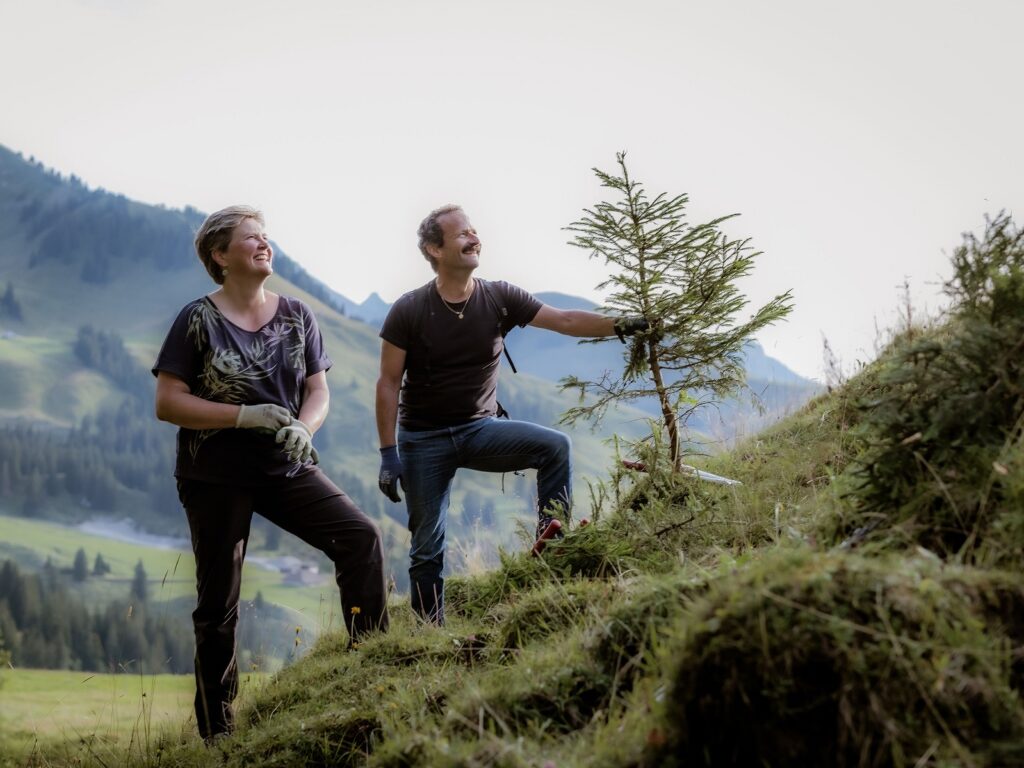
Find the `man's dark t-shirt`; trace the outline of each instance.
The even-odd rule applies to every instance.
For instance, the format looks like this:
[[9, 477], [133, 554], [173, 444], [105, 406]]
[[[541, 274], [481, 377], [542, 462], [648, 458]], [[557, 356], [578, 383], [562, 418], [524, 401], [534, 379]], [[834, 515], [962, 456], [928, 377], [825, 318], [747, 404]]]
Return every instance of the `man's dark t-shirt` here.
[[[516, 326], [525, 326], [534, 319], [543, 304], [527, 292], [504, 281], [488, 282], [476, 278], [477, 286], [463, 307], [461, 303], [445, 307], [432, 281], [427, 287], [404, 294], [391, 308], [380, 332], [380, 337], [406, 352], [405, 371], [399, 406], [399, 424], [405, 429], [422, 430], [451, 426], [494, 415], [496, 411], [496, 392], [504, 334]], [[421, 296], [426, 290], [425, 310]], [[462, 311], [462, 320], [453, 309]], [[487, 288], [493, 301], [488, 301]]]
[[[160, 370], [184, 380], [193, 395], [215, 402], [250, 405], [268, 403], [284, 406], [297, 418], [307, 377], [331, 368], [332, 363], [324, 350], [321, 333], [310, 308], [301, 301], [281, 295], [275, 316], [257, 332], [243, 330], [227, 319], [207, 296], [191, 302], [181, 310], [168, 333], [152, 370], [155, 376]], [[296, 476], [313, 465], [290, 461], [272, 434], [246, 429], [195, 430], [179, 428], [175, 477], [217, 483], [260, 484], [270, 477]]]

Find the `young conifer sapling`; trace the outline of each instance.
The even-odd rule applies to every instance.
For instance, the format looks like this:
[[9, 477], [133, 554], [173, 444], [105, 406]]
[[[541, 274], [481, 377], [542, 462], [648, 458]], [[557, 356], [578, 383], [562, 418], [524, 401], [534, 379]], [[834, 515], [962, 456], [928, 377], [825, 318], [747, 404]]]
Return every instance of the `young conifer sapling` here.
[[682, 471], [681, 433], [691, 415], [701, 406], [721, 401], [738, 393], [745, 386], [744, 347], [761, 329], [787, 316], [792, 308], [791, 291], [776, 296], [745, 319], [739, 318], [748, 303], [736, 283], [750, 272], [757, 255], [746, 239], [732, 239], [723, 232], [720, 225], [739, 214], [726, 215], [695, 226], [686, 219], [687, 195], [648, 197], [641, 184], [630, 177], [623, 153], [617, 153], [618, 174], [594, 170], [602, 185], [613, 193], [611, 200], [598, 203], [565, 229], [576, 234], [570, 243], [605, 261], [611, 275], [596, 288], [609, 296], [603, 310], [616, 315], [643, 315], [651, 327], [631, 338], [621, 373], [607, 372], [598, 381], [586, 381], [573, 376], [562, 379], [561, 388], [579, 391], [580, 403], [563, 414], [562, 422], [571, 424], [581, 419], [599, 421], [610, 405], [654, 397], [658, 401], [673, 472]]

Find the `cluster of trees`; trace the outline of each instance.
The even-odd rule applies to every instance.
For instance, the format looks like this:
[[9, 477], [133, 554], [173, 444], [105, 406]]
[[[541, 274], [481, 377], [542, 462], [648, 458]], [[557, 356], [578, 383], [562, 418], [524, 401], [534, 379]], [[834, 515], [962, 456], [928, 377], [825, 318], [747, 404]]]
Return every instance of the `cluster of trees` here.
[[[496, 507], [493, 499], [486, 497], [477, 490], [469, 490], [463, 498], [462, 509], [463, 518], [470, 524], [477, 522], [485, 527], [494, 526]], [[523, 475], [516, 474], [512, 482], [511, 494], [521, 494], [520, 499], [525, 497], [529, 512], [534, 510], [535, 494], [529, 487]]]
[[120, 336], [114, 332], [97, 331], [90, 324], [79, 328], [76, 340], [73, 345], [73, 352], [82, 364], [109, 377], [133, 397], [143, 401], [151, 402], [155, 389], [152, 375], [142, 367], [126, 348]]
[[114, 380], [129, 396], [120, 404], [84, 418], [78, 427], [65, 431], [14, 424], [0, 428], [0, 496], [21, 499], [20, 513], [33, 517], [46, 516], [48, 511], [63, 507], [65, 517], [75, 517], [73, 510], [80, 509], [82, 518], [97, 512], [131, 511], [131, 517], [144, 526], [165, 533], [180, 533], [182, 524], [172, 472], [174, 457], [174, 428], [156, 421], [152, 415], [153, 384], [151, 375], [131, 356], [118, 334], [81, 327], [72, 349], [81, 363]]
[[133, 671], [185, 673], [192, 671], [193, 637], [191, 627], [176, 616], [162, 615], [148, 609], [145, 600], [146, 573], [140, 560], [130, 586], [127, 600], [113, 602], [93, 614], [68, 589], [56, 568], [49, 562], [39, 574], [22, 573], [14, 562], [7, 560], [0, 567], [0, 634], [13, 665], [38, 668], [114, 671], [131, 666]]
[[[23, 573], [13, 561], [0, 563], [0, 661], [22, 667], [92, 671], [134, 671], [185, 674], [193, 671], [194, 635], [188, 613], [193, 605], [189, 599], [156, 605], [150, 603], [148, 577], [141, 561], [136, 565], [132, 579], [126, 584], [126, 599], [114, 601], [99, 609], [88, 610], [60, 570], [48, 561], [40, 573]], [[269, 604], [259, 592], [253, 601], [240, 604], [238, 651], [245, 667], [271, 668], [274, 660], [291, 662], [309, 646], [306, 634], [300, 632], [301, 643], [297, 643], [294, 619], [285, 609]], [[75, 579], [79, 564], [88, 561], [84, 550], [79, 550], [70, 574]], [[101, 555], [97, 555], [93, 572], [104, 562]]]
[[275, 258], [275, 270], [279, 275], [293, 284], [334, 309], [342, 315], [347, 315], [347, 309], [341, 297], [311, 275], [303, 268], [283, 255], [274, 242]]
[[16, 424], [0, 428], [0, 497], [21, 499], [20, 513], [31, 518], [45, 516], [47, 511], [62, 507], [66, 512], [81, 509], [83, 517], [90, 516], [93, 510], [131, 512], [136, 521], [161, 532], [169, 532], [168, 523], [177, 533], [179, 528], [177, 495], [172, 474], [174, 442], [173, 430], [153, 419], [148, 407], [131, 398], [118, 406], [84, 419], [80, 427], [65, 432]]
[[[88, 284], [109, 284], [117, 275], [118, 270], [136, 262], [141, 257], [151, 262], [160, 272], [194, 267], [193, 234], [205, 217], [197, 210], [187, 205], [181, 212], [161, 208], [157, 214], [148, 215], [124, 196], [100, 189], [91, 190], [73, 175], [65, 179], [58, 173], [50, 172], [48, 178], [64, 184], [58, 194], [47, 197], [36, 196], [22, 203], [20, 219], [37, 246], [30, 259], [31, 267], [49, 261], [69, 263], [73, 260], [80, 265], [80, 278]], [[342, 314], [347, 314], [344, 299], [311, 276], [300, 266], [279, 252], [275, 268], [284, 277]]]
[[85, 582], [90, 576], [101, 577], [111, 572], [111, 567], [103, 557], [101, 553], [97, 553], [92, 565], [91, 572], [88, 563], [88, 558], [84, 549], [80, 547], [75, 556], [71, 570], [72, 578], [77, 582]]

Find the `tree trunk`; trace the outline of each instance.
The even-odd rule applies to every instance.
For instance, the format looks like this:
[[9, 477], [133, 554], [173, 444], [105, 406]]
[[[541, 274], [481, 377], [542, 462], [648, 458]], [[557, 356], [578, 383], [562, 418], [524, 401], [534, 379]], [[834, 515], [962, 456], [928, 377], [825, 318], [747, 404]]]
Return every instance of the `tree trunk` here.
[[664, 385], [655, 341], [648, 341], [648, 360], [662, 412], [663, 420], [667, 431], [670, 448], [670, 458], [673, 472], [681, 472], [681, 459], [677, 418]]

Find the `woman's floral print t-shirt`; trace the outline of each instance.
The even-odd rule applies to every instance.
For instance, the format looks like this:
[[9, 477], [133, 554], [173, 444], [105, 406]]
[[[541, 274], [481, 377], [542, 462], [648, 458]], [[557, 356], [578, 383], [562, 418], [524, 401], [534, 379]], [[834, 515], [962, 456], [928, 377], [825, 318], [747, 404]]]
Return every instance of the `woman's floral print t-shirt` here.
[[[277, 311], [271, 320], [256, 332], [242, 329], [226, 318], [208, 296], [192, 301], [181, 310], [168, 333], [152, 370], [154, 375], [161, 371], [174, 375], [186, 383], [193, 395], [215, 402], [243, 405], [271, 403], [285, 407], [297, 418], [307, 377], [329, 369], [332, 363], [324, 351], [322, 337], [311, 309], [301, 301], [280, 295]], [[289, 461], [269, 430], [237, 429], [196, 430], [179, 428], [175, 477], [218, 483], [258, 484], [270, 477], [295, 476], [310, 465]]]

